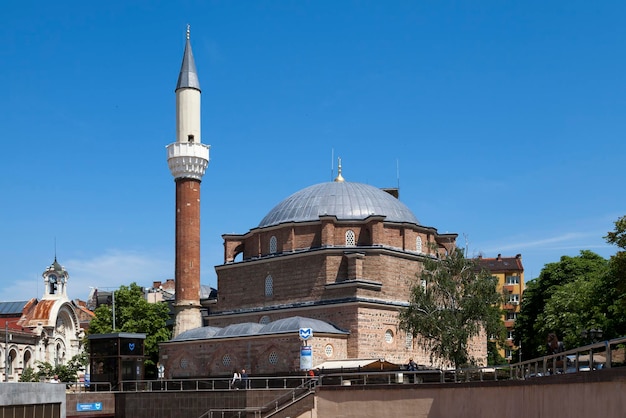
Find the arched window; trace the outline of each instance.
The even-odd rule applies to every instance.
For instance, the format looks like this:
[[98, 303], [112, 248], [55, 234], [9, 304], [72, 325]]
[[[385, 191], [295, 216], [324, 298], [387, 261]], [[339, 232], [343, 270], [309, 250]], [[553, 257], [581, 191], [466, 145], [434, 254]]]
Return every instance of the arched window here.
[[32, 356], [31, 352], [27, 350], [27, 351], [24, 352], [23, 362], [24, 368], [28, 367], [32, 367], [31, 362]]
[[406, 336], [405, 345], [407, 349], [411, 349], [413, 345], [413, 336], [409, 333], [407, 333]]
[[356, 245], [355, 234], [353, 230], [349, 230], [345, 232], [346, 246], [354, 246]]
[[55, 366], [59, 366], [61, 346], [60, 344], [56, 344], [55, 350], [55, 354], [54, 359]]
[[422, 239], [419, 235], [416, 239], [416, 251], [420, 253], [422, 253], [423, 252], [422, 247]]
[[265, 280], [265, 296], [268, 297], [273, 296], [273, 277], [272, 279], [271, 275], [268, 275]]
[[17, 357], [17, 353], [16, 350], [12, 349], [9, 352], [7, 360], [8, 372], [9, 375], [12, 375], [14, 372], [14, 365]]
[[270, 317], [267, 315], [265, 315], [260, 318], [259, 323], [265, 325], [270, 323], [271, 321]]
[[269, 248], [270, 254], [275, 254], [277, 251], [277, 239], [275, 236], [271, 236], [269, 243], [270, 250]]

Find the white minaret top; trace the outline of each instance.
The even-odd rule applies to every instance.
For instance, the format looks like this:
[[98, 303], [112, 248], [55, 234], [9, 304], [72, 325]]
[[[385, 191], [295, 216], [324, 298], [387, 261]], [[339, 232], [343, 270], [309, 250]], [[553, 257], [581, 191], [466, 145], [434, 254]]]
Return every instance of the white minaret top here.
[[187, 29], [185, 50], [176, 88], [176, 142], [167, 146], [168, 165], [172, 174], [175, 178], [188, 178], [201, 180], [209, 163], [209, 146], [201, 143], [201, 91], [189, 37], [190, 30], [188, 24]]

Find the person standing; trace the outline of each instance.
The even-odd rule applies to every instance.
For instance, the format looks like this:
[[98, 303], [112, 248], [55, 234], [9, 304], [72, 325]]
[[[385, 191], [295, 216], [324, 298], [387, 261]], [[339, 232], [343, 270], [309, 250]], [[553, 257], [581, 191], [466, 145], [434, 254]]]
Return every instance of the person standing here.
[[413, 384], [416, 380], [416, 376], [414, 372], [418, 370], [417, 365], [414, 360], [410, 358], [407, 365], [407, 369], [409, 376], [409, 382]]
[[[547, 339], [546, 347], [548, 355], [553, 355], [561, 353], [565, 351], [565, 347], [563, 342], [559, 340], [555, 333], [549, 333]], [[553, 373], [562, 373], [564, 370], [564, 356], [557, 356], [554, 361], [557, 370], [549, 370]], [[552, 363], [552, 361], [549, 362]]]
[[248, 374], [247, 374], [245, 369], [242, 369], [241, 372], [240, 377], [241, 375], [241, 380], [243, 389], [249, 389], [249, 385]]
[[160, 383], [161, 391], [163, 388], [163, 381], [165, 377], [165, 368], [163, 364], [159, 362], [157, 362], [157, 376]]
[[241, 377], [240, 373], [236, 370], [234, 370], [233, 375], [231, 382], [231, 389], [239, 389], [239, 385], [241, 381]]

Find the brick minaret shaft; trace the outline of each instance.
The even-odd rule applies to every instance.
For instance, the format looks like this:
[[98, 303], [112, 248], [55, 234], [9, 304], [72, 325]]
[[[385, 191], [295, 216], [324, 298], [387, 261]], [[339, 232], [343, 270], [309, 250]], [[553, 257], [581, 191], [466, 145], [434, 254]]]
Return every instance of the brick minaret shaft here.
[[209, 146], [201, 143], [200, 116], [200, 101], [201, 91], [189, 38], [189, 26], [183, 59], [176, 89], [176, 142], [167, 146], [168, 164], [176, 184], [175, 281], [175, 300], [174, 307], [176, 316], [174, 330], [174, 337], [187, 330], [203, 326], [200, 310], [200, 189], [201, 181], [209, 162]]

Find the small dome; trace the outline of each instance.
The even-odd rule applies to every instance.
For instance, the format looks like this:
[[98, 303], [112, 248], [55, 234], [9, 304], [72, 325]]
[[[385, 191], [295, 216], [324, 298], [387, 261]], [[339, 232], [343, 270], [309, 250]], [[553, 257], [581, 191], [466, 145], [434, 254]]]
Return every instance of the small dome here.
[[317, 184], [298, 191], [281, 202], [270, 211], [260, 222], [259, 227], [266, 227], [288, 222], [302, 222], [318, 220], [319, 216], [326, 215], [336, 216], [340, 220], [363, 220], [372, 215], [379, 215], [386, 216], [386, 221], [419, 224], [418, 220], [408, 207], [387, 192], [370, 185], [360, 183], [340, 181]]
[[339, 329], [329, 323], [316, 319], [296, 316], [282, 319], [271, 322], [259, 330], [259, 334], [269, 334], [288, 333], [297, 334], [301, 328], [311, 328], [314, 333], [346, 334], [347, 332]]
[[214, 336], [215, 338], [232, 337], [237, 337], [258, 334], [259, 329], [263, 328], [263, 324], [247, 322], [245, 323], [232, 324], [223, 328], [216, 332]]
[[222, 329], [218, 327], [205, 326], [207, 327], [200, 327], [188, 330], [183, 332], [170, 341], [182, 341], [193, 340], [206, 339], [210, 338]]
[[265, 325], [257, 323], [248, 322], [232, 324], [222, 328], [209, 326], [196, 328], [183, 332], [170, 341], [183, 341], [237, 337], [246, 337], [258, 335], [287, 334], [290, 333], [296, 335], [300, 328], [311, 328], [314, 333], [341, 334], [348, 334], [348, 332], [337, 328], [329, 323], [320, 320], [304, 317], [295, 316], [278, 320]]

